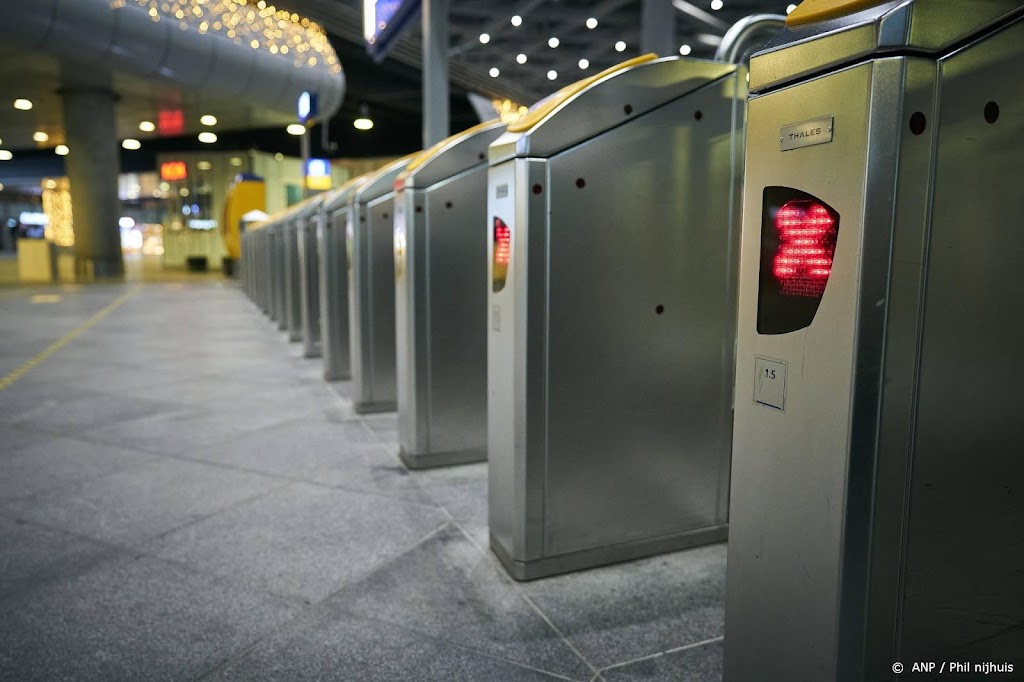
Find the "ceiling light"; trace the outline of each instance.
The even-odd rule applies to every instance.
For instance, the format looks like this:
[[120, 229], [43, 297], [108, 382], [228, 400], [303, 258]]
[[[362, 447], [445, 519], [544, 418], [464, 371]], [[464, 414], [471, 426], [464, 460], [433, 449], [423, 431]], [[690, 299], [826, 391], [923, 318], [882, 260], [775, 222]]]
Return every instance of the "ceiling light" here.
[[687, 44], [683, 44], [679, 49], [680, 54], [684, 56], [689, 55], [692, 51], [691, 46]]
[[154, 123], [150, 121], [141, 121], [138, 127], [140, 131], [145, 132], [153, 132], [157, 129]]
[[33, 103], [29, 100], [20, 98], [15, 100], [13, 105], [15, 109], [22, 110], [26, 111], [32, 109]]
[[199, 161], [197, 164], [197, 169], [205, 171], [212, 169], [212, 163], [208, 161]]
[[786, 7], [786, 12], [787, 16], [789, 14], [796, 9], [797, 5], [795, 4], [791, 4]]
[[481, 33], [479, 37], [479, 39], [480, 43], [485, 44], [489, 43], [491, 38], [489, 34], [487, 33]]
[[13, 154], [8, 150], [0, 150], [0, 161], [8, 161], [13, 158]]
[[61, 156], [65, 156], [69, 154], [69, 150], [68, 146], [62, 144], [56, 146], [54, 150], [56, 154]]
[[200, 119], [200, 123], [205, 126], [213, 126], [217, 125], [218, 121], [217, 116], [206, 114], [208, 115], [203, 115]]
[[33, 134], [33, 141], [40, 143], [44, 143], [49, 140], [49, 136], [46, 132], [38, 131]]
[[295, 136], [300, 136], [304, 135], [306, 131], [306, 127], [301, 124], [295, 123], [287, 126], [286, 131], [289, 134]]
[[497, 67], [492, 67], [489, 71], [489, 73], [490, 77], [495, 78], [499, 76], [500, 75], [500, 71]]
[[625, 42], [623, 41], [619, 41], [614, 45], [615, 49], [617, 52], [621, 52], [625, 51], [626, 47], [627, 47]]
[[48, 179], [43, 182], [45, 189], [56, 189], [57, 185], [56, 181], [52, 179]]
[[712, 0], [711, 5], [711, 9], [716, 11], [722, 9], [723, 5], [723, 0]]
[[355, 119], [353, 123], [354, 127], [359, 130], [366, 131], [373, 128], [374, 124], [368, 113], [368, 105], [364, 103], [360, 107], [360, 114], [359, 118]]
[[517, 63], [521, 64], [525, 64], [527, 61], [527, 57], [525, 54], [521, 53], [517, 55], [516, 59]]
[[4, 186], [1, 182], [0, 184], [0, 191], [3, 191], [4, 187]]
[[141, 148], [140, 140], [129, 138], [122, 141], [122, 147], [127, 150], [137, 150]]
[[202, 143], [208, 144], [212, 144], [217, 142], [218, 138], [216, 134], [211, 132], [201, 132], [198, 136], [198, 140]]
[[556, 79], [558, 75], [556, 71], [554, 70], [549, 70], [547, 73], [547, 78], [550, 80], [554, 80]]
[[559, 46], [560, 42], [558, 38], [556, 37], [551, 37], [548, 42], [549, 47], [552, 48], [556, 48]]
[[579, 60], [578, 65], [580, 69], [588, 69], [590, 64], [588, 60], [584, 58]]
[[282, 153], [278, 152], [279, 153], [276, 153], [274, 157], [276, 161], [280, 161], [279, 162], [284, 160], [284, 156]]
[[185, 197], [189, 196], [190, 192], [190, 190], [186, 187], [181, 187], [179, 190], [179, 194], [181, 197]]
[[522, 17], [518, 15], [516, 15], [511, 18], [511, 22], [513, 26], [518, 27], [522, 24]]
[[598, 19], [591, 17], [586, 20], [586, 25], [588, 29], [595, 29], [598, 25]]
[[242, 164], [242, 159], [239, 157], [232, 157], [230, 160], [230, 165], [234, 167], [240, 167]]

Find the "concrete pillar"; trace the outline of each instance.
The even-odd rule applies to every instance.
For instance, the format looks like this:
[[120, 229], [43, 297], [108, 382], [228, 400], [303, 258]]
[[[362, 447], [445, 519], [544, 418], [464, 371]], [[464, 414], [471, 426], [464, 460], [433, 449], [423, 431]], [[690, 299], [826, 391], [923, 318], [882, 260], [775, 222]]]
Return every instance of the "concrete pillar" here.
[[654, 53], [661, 57], [669, 56], [675, 54], [678, 48], [675, 44], [675, 15], [671, 0], [643, 0], [641, 22], [641, 53]]
[[450, 136], [449, 109], [448, 54], [449, 31], [448, 22], [449, 0], [423, 0], [422, 7], [423, 64], [423, 148], [425, 149]]
[[61, 89], [67, 145], [70, 149], [65, 165], [70, 184], [75, 242], [76, 277], [81, 280], [124, 276], [124, 268], [121, 250], [119, 224], [120, 204], [118, 196], [119, 154], [115, 116], [116, 94], [108, 87], [70, 85]]

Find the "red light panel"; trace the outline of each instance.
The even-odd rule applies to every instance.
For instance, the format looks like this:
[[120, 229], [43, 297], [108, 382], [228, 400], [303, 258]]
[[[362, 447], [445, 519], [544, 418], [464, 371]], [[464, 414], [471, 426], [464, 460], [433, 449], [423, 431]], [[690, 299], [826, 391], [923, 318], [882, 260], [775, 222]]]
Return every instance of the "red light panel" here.
[[169, 110], [161, 110], [158, 114], [158, 130], [161, 135], [178, 135], [183, 133], [184, 129], [184, 112], [179, 109], [173, 109]]
[[825, 206], [810, 200], [797, 200], [788, 202], [778, 210], [775, 219], [780, 245], [773, 261], [773, 274], [780, 285], [782, 294], [799, 296], [816, 297], [822, 296], [831, 273], [836, 243], [836, 221]]
[[188, 176], [186, 163], [183, 161], [162, 162], [160, 169], [161, 178], [163, 181], [170, 182], [185, 180]]
[[501, 291], [504, 287], [510, 262], [511, 252], [511, 229], [499, 218], [495, 217], [493, 225], [493, 252], [492, 275], [492, 288], [494, 292]]

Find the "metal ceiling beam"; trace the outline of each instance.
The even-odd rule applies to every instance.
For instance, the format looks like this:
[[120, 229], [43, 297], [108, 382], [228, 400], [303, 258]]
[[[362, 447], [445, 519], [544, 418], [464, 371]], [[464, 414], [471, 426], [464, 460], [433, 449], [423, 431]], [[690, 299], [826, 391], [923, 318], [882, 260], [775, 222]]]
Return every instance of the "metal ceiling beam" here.
[[672, 0], [673, 6], [678, 10], [700, 21], [706, 25], [723, 33], [728, 30], [729, 25], [706, 11], [684, 0]]

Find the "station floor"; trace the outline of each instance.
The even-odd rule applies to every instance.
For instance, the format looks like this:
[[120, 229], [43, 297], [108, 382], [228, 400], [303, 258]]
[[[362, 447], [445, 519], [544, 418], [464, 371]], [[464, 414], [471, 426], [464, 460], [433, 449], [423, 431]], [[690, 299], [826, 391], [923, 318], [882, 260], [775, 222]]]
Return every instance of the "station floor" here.
[[172, 281], [103, 285], [0, 289], [0, 680], [608, 680], [712, 681], [721, 679], [725, 546], [719, 545], [527, 583], [509, 580], [487, 547], [486, 464], [410, 473], [397, 458], [395, 414], [360, 417], [351, 411], [347, 383], [323, 383], [318, 360], [306, 360], [233, 283], [212, 276]]

